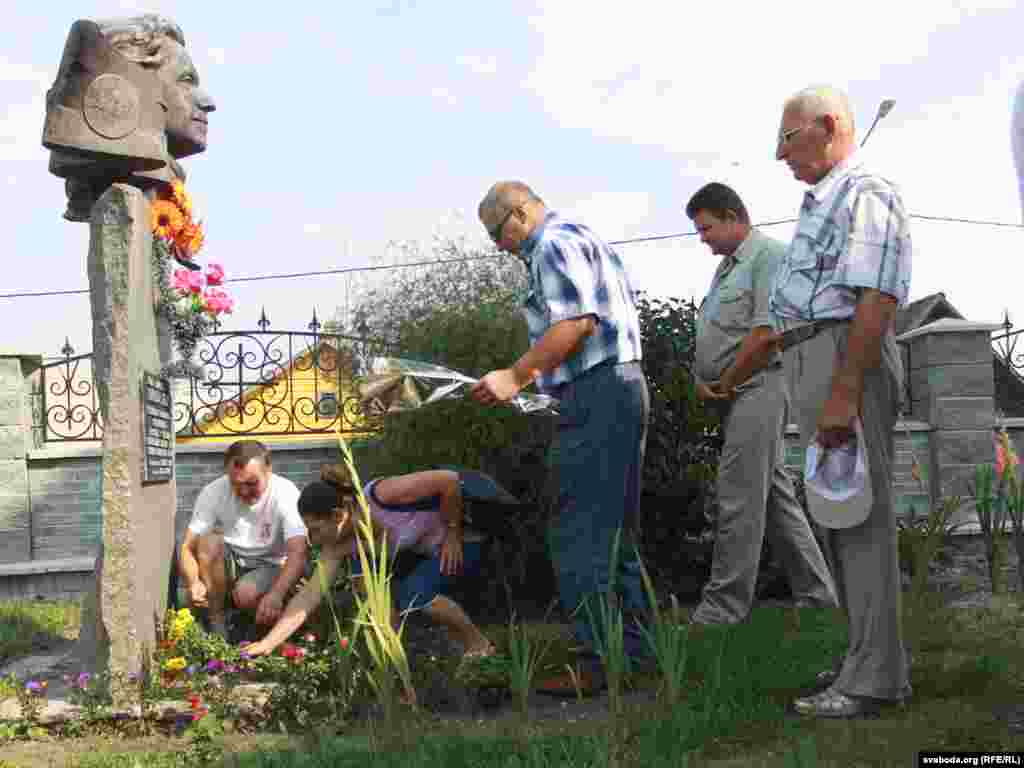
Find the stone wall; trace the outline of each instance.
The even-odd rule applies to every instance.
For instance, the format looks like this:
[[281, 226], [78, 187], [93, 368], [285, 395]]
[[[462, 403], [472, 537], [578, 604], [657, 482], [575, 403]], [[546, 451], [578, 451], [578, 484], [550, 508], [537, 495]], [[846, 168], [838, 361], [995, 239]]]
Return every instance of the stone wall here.
[[[894, 436], [895, 448], [893, 486], [897, 515], [904, 516], [913, 508], [913, 514], [920, 515], [927, 511], [929, 504], [929, 493], [910, 475], [914, 454], [923, 470], [923, 477], [927, 477], [931, 467], [929, 444], [930, 424], [916, 421], [902, 421], [897, 423]], [[789, 425], [785, 435], [786, 466], [794, 473], [802, 473], [804, 464], [804, 452], [800, 446], [799, 431], [796, 425]]]

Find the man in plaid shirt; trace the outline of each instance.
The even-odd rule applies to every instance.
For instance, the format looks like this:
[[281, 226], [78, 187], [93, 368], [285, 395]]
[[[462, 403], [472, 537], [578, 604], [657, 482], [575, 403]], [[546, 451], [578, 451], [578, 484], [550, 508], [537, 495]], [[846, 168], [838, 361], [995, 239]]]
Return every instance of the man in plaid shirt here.
[[903, 390], [903, 369], [892, 330], [896, 309], [907, 302], [911, 269], [911, 245], [908, 217], [897, 189], [889, 181], [869, 171], [857, 157], [853, 117], [846, 96], [834, 88], [823, 86], [802, 90], [785, 103], [779, 131], [776, 159], [786, 162], [797, 179], [809, 185], [802, 205], [796, 232], [777, 273], [770, 304], [778, 330], [801, 329], [814, 332], [786, 354], [801, 441], [805, 449], [814, 437], [826, 451], [853, 440], [855, 419], [861, 419], [870, 475], [872, 502], [867, 519], [857, 525], [824, 518], [817, 521], [830, 527], [827, 542], [840, 599], [849, 621], [849, 649], [840, 667], [818, 675], [827, 690], [795, 701], [797, 712], [818, 717], [851, 717], [877, 710], [880, 703], [900, 701], [911, 692], [900, 620], [900, 577], [892, 490], [893, 432]]
[[[576, 638], [584, 648], [576, 678], [584, 694], [598, 692], [606, 685], [585, 603], [595, 618], [599, 615], [598, 600], [605, 596], [613, 579], [626, 615], [625, 653], [637, 659], [648, 655], [637, 623], [648, 611], [634, 548], [649, 411], [649, 395], [641, 363], [641, 339], [635, 293], [618, 254], [586, 226], [565, 219], [547, 209], [543, 201], [523, 182], [508, 181], [495, 184], [480, 203], [478, 216], [499, 249], [518, 255], [529, 269], [529, 291], [524, 307], [532, 346], [512, 367], [490, 372], [473, 388], [472, 395], [483, 404], [505, 403], [531, 382], [561, 401], [555, 447], [555, 469], [558, 479], [558, 514], [549, 535], [562, 607], [574, 613]], [[572, 676], [567, 673], [539, 683], [539, 692], [573, 697], [576, 689]], [[617, 572], [611, 574], [611, 553], [615, 532], [623, 529]]]

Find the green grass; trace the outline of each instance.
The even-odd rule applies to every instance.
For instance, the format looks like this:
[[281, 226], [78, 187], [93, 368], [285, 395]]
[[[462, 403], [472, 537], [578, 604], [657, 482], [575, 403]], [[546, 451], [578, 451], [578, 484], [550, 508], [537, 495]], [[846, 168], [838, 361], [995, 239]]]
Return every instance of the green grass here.
[[0, 663], [14, 657], [32, 652], [34, 642], [40, 641], [55, 642], [76, 637], [78, 632], [80, 617], [79, 603], [70, 601], [39, 601], [17, 600], [0, 603]]
[[[927, 593], [905, 607], [905, 629], [915, 657], [912, 673], [914, 696], [904, 707], [886, 707], [881, 718], [851, 721], [823, 721], [785, 716], [786, 704], [811, 686], [815, 675], [845, 648], [845, 621], [837, 611], [758, 608], [749, 623], [733, 628], [692, 627], [682, 702], [670, 709], [654, 701], [633, 701], [624, 708], [619, 766], [765, 766], [775, 768], [914, 765], [916, 750], [1023, 750], [1024, 736], [1012, 736], [995, 714], [999, 706], [1019, 704], [1024, 698], [1024, 623], [1019, 595], [996, 598], [989, 609], [955, 610], [944, 607], [937, 595]], [[511, 712], [495, 719], [478, 722], [407, 715], [393, 736], [372, 738], [364, 725], [343, 726], [343, 735], [308, 735], [292, 739], [236, 736], [231, 739], [232, 756], [224, 765], [240, 768], [304, 768], [308, 766], [399, 766], [406, 768], [446, 766], [611, 766], [607, 721], [596, 713], [575, 720], [531, 718], [527, 723]], [[183, 747], [180, 739], [145, 746], [158, 752], [114, 754], [124, 743], [93, 750], [63, 744], [72, 759], [45, 763], [43, 744], [25, 743], [25, 754], [34, 759], [23, 763], [14, 754], [8, 759], [18, 766], [74, 765], [78, 768], [164, 768]], [[564, 629], [551, 650], [555, 659], [568, 657]], [[505, 640], [501, 630], [487, 629], [500, 648]], [[537, 627], [538, 634], [559, 632], [557, 626]], [[639, 679], [638, 687], [654, 687], [656, 679]]]

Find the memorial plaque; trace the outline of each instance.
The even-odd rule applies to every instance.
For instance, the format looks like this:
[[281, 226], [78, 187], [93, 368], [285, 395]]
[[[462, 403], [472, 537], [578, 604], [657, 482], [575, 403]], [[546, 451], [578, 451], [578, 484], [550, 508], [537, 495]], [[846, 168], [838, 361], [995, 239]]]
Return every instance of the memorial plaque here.
[[144, 457], [143, 483], [166, 483], [172, 479], [174, 464], [174, 442], [171, 393], [169, 380], [144, 371], [142, 386]]

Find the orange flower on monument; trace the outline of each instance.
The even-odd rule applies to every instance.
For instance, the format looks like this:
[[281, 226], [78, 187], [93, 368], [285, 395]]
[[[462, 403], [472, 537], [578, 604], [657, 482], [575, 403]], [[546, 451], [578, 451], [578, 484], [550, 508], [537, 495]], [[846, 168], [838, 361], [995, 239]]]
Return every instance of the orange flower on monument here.
[[186, 216], [191, 216], [192, 210], [192, 201], [190, 196], [185, 189], [184, 183], [179, 180], [172, 181], [172, 199]]
[[188, 220], [184, 224], [174, 239], [178, 248], [191, 255], [198, 253], [203, 247], [205, 236], [200, 224]]
[[152, 205], [151, 211], [152, 215], [152, 227], [154, 236], [167, 240], [175, 240], [182, 231], [186, 223], [185, 216], [174, 202], [169, 200], [155, 200]]

